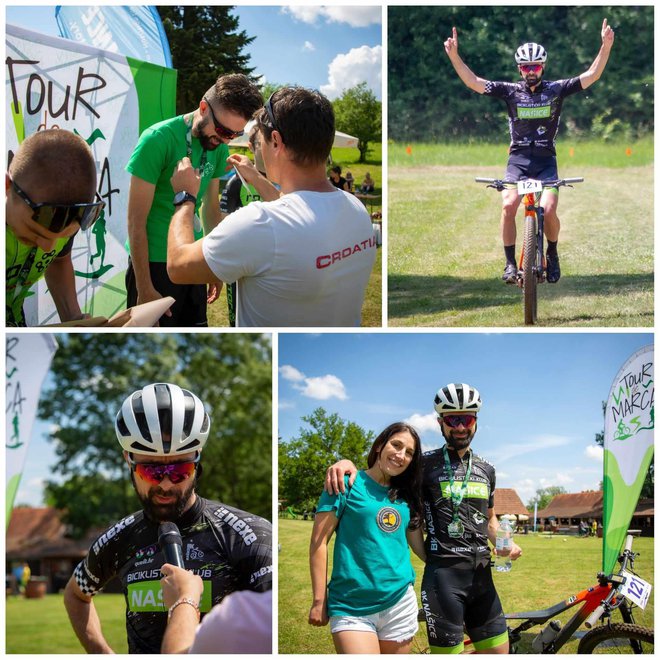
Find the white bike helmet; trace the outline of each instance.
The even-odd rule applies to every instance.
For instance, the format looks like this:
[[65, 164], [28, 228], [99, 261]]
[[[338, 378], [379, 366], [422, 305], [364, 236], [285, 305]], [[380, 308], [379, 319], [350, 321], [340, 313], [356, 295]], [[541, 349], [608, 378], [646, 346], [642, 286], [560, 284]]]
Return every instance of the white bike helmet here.
[[120, 444], [125, 451], [143, 455], [173, 456], [202, 450], [207, 440], [210, 428], [210, 419], [200, 399], [191, 392], [169, 383], [154, 383], [146, 386], [127, 397], [117, 415], [115, 423], [116, 434]]
[[434, 408], [438, 415], [458, 413], [470, 413], [477, 414], [481, 407], [482, 403], [479, 391], [465, 383], [458, 384], [454, 383], [447, 385], [438, 391], [434, 400]]
[[518, 65], [525, 64], [538, 63], [545, 64], [547, 60], [547, 54], [542, 45], [533, 42], [529, 42], [522, 45], [518, 48], [515, 54], [515, 60]]

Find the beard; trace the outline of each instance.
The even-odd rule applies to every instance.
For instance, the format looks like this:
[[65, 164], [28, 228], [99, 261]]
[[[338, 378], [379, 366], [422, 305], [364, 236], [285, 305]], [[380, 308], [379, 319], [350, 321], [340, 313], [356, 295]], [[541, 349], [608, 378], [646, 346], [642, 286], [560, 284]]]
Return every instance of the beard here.
[[[196, 485], [196, 476], [190, 480], [190, 486], [181, 492], [176, 491], [168, 492], [162, 489], [160, 485], [151, 487], [146, 496], [139, 493], [136, 488], [136, 493], [148, 518], [156, 522], [175, 521], [179, 519], [184, 512], [192, 495]], [[173, 496], [176, 498], [173, 502], [166, 504], [159, 504], [154, 501], [154, 498], [159, 495], [164, 496]]]
[[207, 151], [212, 151], [218, 148], [223, 143], [216, 135], [210, 136], [205, 135], [203, 131], [213, 122], [209, 117], [203, 117], [195, 128], [194, 126], [192, 132], [194, 137], [198, 138], [203, 149]]
[[466, 437], [456, 437], [454, 429], [450, 430], [447, 434], [443, 434], [449, 447], [455, 450], [462, 450], [468, 448], [476, 432], [476, 425], [475, 428], [468, 430]]
[[529, 74], [525, 75], [525, 80], [528, 87], [533, 87], [539, 84], [540, 80], [540, 76], [539, 76], [535, 74]]

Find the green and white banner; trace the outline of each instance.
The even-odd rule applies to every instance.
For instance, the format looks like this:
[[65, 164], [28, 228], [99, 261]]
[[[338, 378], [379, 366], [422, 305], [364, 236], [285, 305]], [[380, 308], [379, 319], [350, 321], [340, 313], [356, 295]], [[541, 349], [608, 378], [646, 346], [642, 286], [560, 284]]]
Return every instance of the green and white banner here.
[[621, 549], [645, 479], [654, 451], [654, 357], [653, 346], [649, 345], [639, 350], [627, 360], [615, 378], [606, 404], [604, 446], [603, 555], [603, 571], [606, 575], [612, 572]]
[[34, 421], [36, 417], [41, 388], [49, 369], [52, 357], [57, 348], [57, 343], [52, 334], [7, 334], [6, 339], [6, 525], [8, 525], [16, 493], [19, 486]]
[[[59, 128], [77, 132], [89, 143], [97, 163], [98, 193], [106, 203], [104, 213], [91, 230], [77, 234], [72, 253], [79, 301], [83, 310], [93, 316], [110, 316], [126, 306], [124, 276], [126, 268], [127, 207], [130, 176], [124, 169], [142, 131], [148, 126], [175, 115], [176, 71], [68, 40], [49, 36], [6, 25], [6, 83], [5, 108], [8, 161], [26, 136], [43, 129]], [[42, 279], [27, 299], [24, 308], [28, 326], [55, 323], [60, 320]]]

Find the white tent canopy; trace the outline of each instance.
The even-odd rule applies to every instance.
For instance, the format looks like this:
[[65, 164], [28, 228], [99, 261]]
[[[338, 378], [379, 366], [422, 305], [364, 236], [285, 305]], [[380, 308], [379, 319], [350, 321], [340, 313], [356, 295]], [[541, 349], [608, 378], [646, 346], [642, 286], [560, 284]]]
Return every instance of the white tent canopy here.
[[[358, 144], [358, 138], [349, 135], [336, 130], [333, 147], [357, 148]], [[231, 147], [248, 147], [248, 137], [251, 130], [255, 123], [255, 120], [250, 120], [245, 127], [245, 131], [243, 135], [234, 139], [227, 144]]]

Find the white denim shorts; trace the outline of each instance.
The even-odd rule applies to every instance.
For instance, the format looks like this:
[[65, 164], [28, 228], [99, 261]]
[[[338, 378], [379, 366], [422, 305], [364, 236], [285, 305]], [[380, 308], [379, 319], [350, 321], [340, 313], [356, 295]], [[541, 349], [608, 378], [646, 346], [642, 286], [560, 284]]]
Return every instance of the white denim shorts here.
[[417, 600], [413, 586], [410, 584], [405, 594], [396, 604], [389, 608], [373, 614], [362, 616], [353, 616], [343, 615], [330, 617], [329, 623], [332, 633], [347, 631], [368, 632], [376, 633], [378, 640], [401, 642], [412, 638], [418, 632], [418, 622], [417, 618], [418, 610]]

